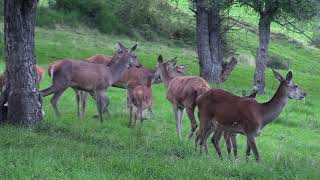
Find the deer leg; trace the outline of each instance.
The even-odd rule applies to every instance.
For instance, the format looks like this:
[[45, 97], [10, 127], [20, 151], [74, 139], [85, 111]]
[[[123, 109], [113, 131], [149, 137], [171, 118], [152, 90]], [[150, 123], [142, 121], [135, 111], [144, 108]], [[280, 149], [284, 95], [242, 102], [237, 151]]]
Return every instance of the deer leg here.
[[142, 114], [143, 116], [143, 110], [142, 105], [138, 108], [139, 110], [139, 115], [140, 117], [139, 118], [141, 123], [143, 123], [144, 120]]
[[137, 108], [134, 114], [135, 115], [134, 122], [134, 127], [136, 124], [136, 122], [138, 118], [138, 111]]
[[176, 130], [179, 140], [181, 140], [181, 130], [180, 115], [180, 109], [175, 105], [173, 105], [173, 109], [175, 114], [176, 124]]
[[108, 109], [108, 107], [110, 102], [108, 97], [106, 95], [105, 98], [105, 107], [103, 111], [103, 112], [107, 114], [108, 118], [111, 118], [111, 114]]
[[127, 96], [127, 108], [129, 111], [131, 104], [132, 104], [131, 99], [129, 96], [129, 93]]
[[222, 134], [223, 130], [222, 132], [219, 128], [216, 128], [212, 137], [211, 141], [213, 144], [215, 148], [217, 153], [218, 153], [220, 159], [222, 159], [222, 156], [221, 151], [219, 146], [219, 142], [221, 138]]
[[226, 131], [223, 132], [223, 133], [226, 144], [227, 151], [228, 155], [228, 158], [231, 159], [231, 155], [230, 157], [231, 151], [231, 142], [230, 137], [231, 139], [230, 134], [230, 132]]
[[192, 107], [187, 107], [186, 110], [188, 116], [191, 124], [191, 131], [189, 135], [189, 140], [193, 135], [194, 133], [197, 128], [197, 125], [194, 114], [195, 106], [195, 105], [190, 106]]
[[60, 113], [58, 109], [57, 104], [61, 95], [62, 95], [65, 89], [64, 89], [62, 90], [61, 90], [55, 93], [51, 99], [51, 103], [54, 109], [55, 113], [58, 118], [60, 118]]
[[251, 152], [250, 154], [251, 150], [250, 144], [247, 138], [246, 151], [246, 160], [249, 161], [249, 159]]
[[255, 136], [251, 134], [249, 135], [247, 135], [247, 139], [252, 150], [255, 156], [256, 161], [259, 162], [259, 154], [257, 146], [256, 147]]
[[82, 115], [81, 115], [82, 117], [83, 119], [86, 111], [86, 102], [88, 93], [84, 91], [82, 91], [81, 94], [82, 108]]
[[234, 154], [234, 158], [237, 159], [237, 145], [236, 138], [237, 134], [233, 133], [230, 134], [230, 138], [232, 145], [233, 152]]
[[104, 91], [96, 91], [95, 94], [96, 94], [96, 98], [97, 108], [99, 116], [100, 122], [103, 123], [103, 111], [105, 104], [105, 98]]
[[51, 86], [50, 87], [45, 89], [40, 92], [41, 96], [44, 97], [48, 96], [49, 95], [53, 94], [57, 92], [57, 87], [56, 89], [53, 85]]
[[73, 89], [76, 95], [77, 107], [77, 114], [79, 118], [80, 116], [80, 103], [81, 91], [74, 88]]
[[132, 104], [129, 108], [128, 106], [129, 110], [129, 120], [128, 127], [131, 127], [132, 125], [132, 115], [133, 111], [133, 107]]

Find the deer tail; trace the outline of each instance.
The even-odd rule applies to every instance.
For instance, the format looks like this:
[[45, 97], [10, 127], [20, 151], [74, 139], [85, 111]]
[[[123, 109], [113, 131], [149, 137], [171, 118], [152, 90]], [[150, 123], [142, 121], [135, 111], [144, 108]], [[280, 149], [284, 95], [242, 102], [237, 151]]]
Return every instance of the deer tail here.
[[55, 68], [54, 64], [50, 64], [48, 68], [48, 74], [50, 78], [51, 76], [51, 81], [52, 81], [54, 73], [54, 66]]

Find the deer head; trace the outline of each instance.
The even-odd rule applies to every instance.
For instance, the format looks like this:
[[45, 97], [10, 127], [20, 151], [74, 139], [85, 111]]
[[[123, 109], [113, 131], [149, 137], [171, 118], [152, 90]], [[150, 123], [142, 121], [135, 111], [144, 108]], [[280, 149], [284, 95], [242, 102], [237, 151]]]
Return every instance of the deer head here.
[[182, 68], [177, 68], [176, 64], [177, 60], [176, 59], [177, 57], [174, 58], [166, 62], [163, 61], [163, 59], [162, 55], [159, 55], [158, 60], [158, 64], [156, 68], [156, 71], [154, 75], [154, 79], [153, 82], [155, 82], [160, 81], [161, 83], [160, 70], [160, 66], [165, 66], [169, 74], [173, 74], [171, 73], [175, 71], [178, 72], [178, 70], [182, 71]]
[[118, 43], [118, 49], [115, 56], [120, 57], [124, 55], [126, 55], [128, 57], [129, 65], [130, 67], [134, 66], [139, 67], [141, 67], [141, 65], [138, 60], [137, 57], [134, 52], [136, 50], [137, 46], [137, 44], [136, 44], [130, 49], [127, 48], [119, 42]]
[[306, 95], [306, 93], [298, 87], [299, 86], [292, 81], [293, 75], [291, 71], [288, 72], [286, 78], [283, 78], [279, 73], [272, 69], [274, 77], [278, 80], [280, 81], [281, 85], [284, 89], [286, 94], [288, 97], [288, 98], [292, 99], [303, 100]]

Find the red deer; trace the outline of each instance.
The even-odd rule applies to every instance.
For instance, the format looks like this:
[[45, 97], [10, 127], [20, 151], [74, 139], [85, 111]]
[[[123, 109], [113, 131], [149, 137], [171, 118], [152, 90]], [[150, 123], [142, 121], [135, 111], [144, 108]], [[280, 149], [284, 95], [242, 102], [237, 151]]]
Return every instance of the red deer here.
[[129, 118], [129, 127], [132, 126], [132, 118], [133, 108], [136, 107], [136, 111], [134, 113], [134, 122], [133, 127], [136, 123], [136, 122], [138, 118], [141, 122], [143, 122], [143, 118], [142, 116], [143, 110], [148, 109], [149, 113], [152, 113], [152, 94], [151, 87], [153, 75], [148, 77], [148, 84], [146, 85], [140, 85], [130, 84], [127, 86], [128, 90], [128, 98]]
[[[207, 139], [210, 135], [210, 134], [214, 132], [214, 127], [212, 123], [208, 122], [203, 122], [200, 120], [206, 120], [200, 118], [200, 114], [198, 114], [200, 121], [200, 127], [198, 130], [197, 135], [195, 141], [195, 146], [197, 150], [197, 145], [200, 144], [200, 153], [204, 145], [205, 151], [207, 153], [208, 153], [207, 144]], [[231, 149], [232, 148], [233, 149], [233, 153], [235, 158], [237, 159], [237, 149], [236, 134], [228, 131], [224, 131], [223, 134], [226, 143], [227, 153], [228, 151], [228, 156], [230, 159]], [[255, 96], [256, 98], [257, 92], [255, 88], [251, 93], [250, 95], [246, 96], [246, 93], [244, 89], [242, 92], [243, 99], [244, 98], [253, 98], [254, 100]], [[202, 131], [206, 131], [206, 133], [203, 138], [200, 139], [201, 132], [204, 132]], [[237, 97], [240, 98], [242, 97]]]
[[[281, 82], [275, 94], [272, 99], [265, 103], [258, 103], [254, 98], [243, 98], [232, 94], [224, 90], [218, 89], [213, 89], [208, 91], [197, 99], [197, 105], [199, 109], [200, 121], [205, 126], [210, 125], [214, 125], [214, 133], [211, 140], [220, 158], [222, 158], [219, 143], [223, 131], [227, 131], [231, 133], [239, 133], [244, 134], [247, 138], [247, 147], [246, 152], [247, 160], [250, 155], [251, 148], [257, 161], [259, 161], [259, 155], [255, 140], [255, 137], [259, 135], [264, 126], [274, 121], [279, 115], [287, 103], [289, 99], [295, 99], [299, 100], [303, 99], [306, 95], [292, 80], [292, 73], [290, 70], [285, 79], [277, 72], [273, 70], [274, 77]], [[204, 138], [208, 130], [207, 128], [199, 128], [200, 132], [200, 139]]]
[[181, 138], [181, 122], [183, 115], [184, 108], [186, 110], [187, 114], [191, 123], [191, 131], [188, 138], [192, 138], [193, 134], [197, 127], [197, 124], [194, 116], [194, 112], [196, 104], [196, 98], [210, 89], [209, 85], [203, 78], [194, 76], [182, 76], [170, 77], [167, 67], [167, 63], [163, 63], [163, 57], [160, 55], [158, 58], [158, 66], [156, 72], [156, 76], [160, 76], [167, 90], [167, 99], [171, 102], [175, 114], [176, 124], [176, 131], [180, 140]]
[[[127, 89], [127, 86], [131, 86], [131, 87], [139, 85], [142, 85], [147, 86], [149, 77], [154, 76], [155, 72], [155, 70], [154, 69], [150, 69], [142, 66], [143, 67], [132, 67], [126, 70], [120, 79], [111, 86], [120, 88]], [[83, 117], [86, 110], [86, 103], [87, 93], [82, 91], [76, 91], [77, 97], [78, 116], [79, 116]], [[169, 62], [170, 67], [174, 67], [174, 71], [170, 71], [170, 76], [180, 76], [184, 75], [184, 66], [182, 65], [177, 65], [176, 67], [176, 58], [172, 60]], [[88, 61], [92, 63], [101, 64], [109, 64], [110, 61], [110, 57], [102, 55], [97, 55], [89, 58], [88, 57]], [[152, 78], [152, 83], [154, 84], [162, 82], [160, 81], [162, 80]], [[82, 103], [82, 111], [81, 116], [79, 111], [80, 107], [80, 102], [79, 101], [83, 102]], [[127, 96], [127, 107], [129, 108], [130, 99]]]
[[100, 121], [103, 122], [103, 113], [106, 109], [107, 112], [106, 103], [106, 97], [104, 93], [107, 88], [120, 79], [124, 72], [131, 66], [140, 66], [135, 54], [132, 52], [137, 48], [137, 44], [130, 49], [125, 48], [122, 44], [119, 43], [119, 49], [112, 58], [111, 62], [108, 66], [100, 64], [96, 64], [83, 61], [65, 59], [67, 60], [61, 60], [58, 65], [54, 65], [51, 71], [52, 81], [52, 85], [48, 88], [42, 91], [41, 92], [42, 96], [47, 96], [51, 94], [55, 94], [54, 95], [51, 100], [51, 103], [58, 118], [60, 114], [57, 107], [57, 103], [60, 97], [67, 88], [70, 87], [74, 89], [81, 90], [88, 92], [95, 95], [96, 99], [99, 116]]

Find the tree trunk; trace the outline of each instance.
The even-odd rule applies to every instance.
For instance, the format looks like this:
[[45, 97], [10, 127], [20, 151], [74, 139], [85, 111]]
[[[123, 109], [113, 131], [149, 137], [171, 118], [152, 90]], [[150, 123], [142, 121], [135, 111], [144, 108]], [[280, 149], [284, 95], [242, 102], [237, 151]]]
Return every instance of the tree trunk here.
[[197, 45], [197, 49], [200, 67], [200, 76], [204, 78], [209, 82], [213, 82], [212, 70], [212, 66], [210, 49], [209, 38], [208, 19], [208, 15], [207, 11], [205, 7], [205, 0], [197, 0], [196, 3], [197, 14], [196, 16], [197, 30], [196, 28]]
[[212, 66], [210, 74], [212, 78], [212, 82], [216, 83], [220, 83], [222, 81], [221, 78], [222, 73], [223, 69], [223, 65], [224, 61], [223, 60], [224, 55], [223, 57], [221, 30], [221, 18], [219, 13], [219, 9], [215, 8], [214, 6], [211, 10], [209, 14], [209, 24], [208, 22], [209, 28], [209, 40], [210, 46], [211, 58]]
[[259, 46], [256, 53], [256, 70], [254, 80], [254, 86], [256, 87], [258, 94], [262, 94], [264, 93], [265, 81], [265, 70], [267, 62], [268, 49], [269, 43], [270, 33], [271, 21], [271, 17], [269, 14], [265, 13], [261, 13], [259, 23]]
[[35, 15], [38, 0], [5, 0], [4, 28], [5, 36], [5, 56], [9, 87], [8, 108], [8, 119], [11, 123], [29, 125], [42, 120], [41, 105], [41, 97], [36, 84], [37, 76], [36, 78], [35, 63], [36, 65], [34, 48], [35, 24]]

